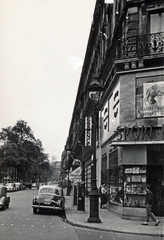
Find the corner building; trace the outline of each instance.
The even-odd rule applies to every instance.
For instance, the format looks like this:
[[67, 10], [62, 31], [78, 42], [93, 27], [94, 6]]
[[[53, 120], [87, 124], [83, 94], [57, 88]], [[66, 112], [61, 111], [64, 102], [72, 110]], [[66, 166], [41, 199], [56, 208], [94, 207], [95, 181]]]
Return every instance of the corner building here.
[[[117, 41], [116, 47], [117, 51], [113, 69], [113, 73], [109, 72], [110, 81], [100, 114], [100, 122], [101, 130], [100, 137], [102, 176], [107, 176], [106, 180], [109, 185], [108, 207], [113, 210], [118, 212], [123, 218], [141, 218], [144, 216], [145, 200], [145, 184], [151, 184], [154, 197], [154, 213], [159, 216], [164, 216], [164, 136], [163, 132], [164, 128], [164, 66], [163, 56], [164, 50], [162, 46], [164, 46], [164, 15], [163, 11], [164, 5], [163, 1], [124, 1], [124, 15], [120, 24], [122, 25], [121, 36]], [[119, 199], [117, 192], [123, 189], [123, 196]], [[121, 4], [118, 12], [121, 10]]]
[[[113, 4], [98, 0], [95, 6], [94, 17], [89, 39], [88, 45], [81, 77], [70, 130], [70, 135], [75, 133], [75, 138], [68, 141], [78, 156], [82, 156], [86, 173], [91, 167], [92, 150], [84, 147], [82, 153], [77, 144], [78, 141], [84, 142], [85, 131], [82, 130], [83, 124], [76, 130], [72, 131], [78, 116], [82, 119], [92, 113], [92, 108], [90, 103], [87, 98], [86, 89], [94, 74], [98, 75], [99, 80], [104, 87], [98, 107], [97, 146], [97, 188], [103, 182], [107, 183], [108, 191], [108, 198], [107, 207], [111, 210], [117, 212], [122, 218], [131, 219], [143, 219], [145, 216], [145, 188], [146, 184], [151, 184], [154, 197], [154, 207], [153, 212], [158, 216], [164, 216], [164, 5], [163, 1], [138, 0], [138, 1], [123, 0], [119, 1], [113, 1]], [[86, 188], [89, 181], [87, 173], [85, 176]]]

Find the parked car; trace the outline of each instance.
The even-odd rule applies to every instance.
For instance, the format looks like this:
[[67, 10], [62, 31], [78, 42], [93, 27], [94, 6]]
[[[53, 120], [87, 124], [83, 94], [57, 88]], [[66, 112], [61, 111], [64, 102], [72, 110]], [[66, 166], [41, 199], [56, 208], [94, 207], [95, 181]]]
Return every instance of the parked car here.
[[32, 181], [27, 179], [23, 182], [23, 185], [27, 188], [31, 189], [32, 187]]
[[43, 185], [41, 186], [40, 187], [37, 196], [34, 197], [32, 203], [33, 213], [36, 214], [38, 210], [42, 209], [59, 210], [63, 212], [65, 208], [65, 198], [63, 193], [63, 189], [61, 187], [53, 185]]
[[15, 182], [15, 187], [16, 191], [21, 190], [22, 190], [21, 187], [21, 182]]
[[24, 190], [26, 189], [26, 187], [22, 182], [21, 184], [21, 189]]
[[9, 195], [8, 197], [7, 194], [7, 188], [6, 187], [1, 185], [0, 188], [0, 207], [3, 211], [4, 209], [9, 207], [10, 199]]
[[32, 188], [33, 188], [40, 189], [38, 188], [39, 184], [38, 182], [34, 182], [33, 184], [32, 182]]
[[11, 192], [16, 191], [16, 188], [15, 183], [6, 183], [5, 188], [6, 186], [8, 193], [10, 191]]

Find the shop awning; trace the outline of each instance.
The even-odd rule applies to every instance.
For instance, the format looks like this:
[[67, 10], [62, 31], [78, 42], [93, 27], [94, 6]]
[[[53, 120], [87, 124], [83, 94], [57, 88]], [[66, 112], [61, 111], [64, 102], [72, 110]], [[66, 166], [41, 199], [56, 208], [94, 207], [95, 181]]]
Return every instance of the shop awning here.
[[132, 146], [137, 145], [151, 145], [164, 144], [164, 140], [160, 140], [162, 141], [113, 141], [109, 144], [112, 146], [127, 146], [134, 145]]
[[[76, 182], [81, 180], [81, 173], [82, 169], [80, 166], [73, 171], [69, 173], [69, 180], [74, 180], [72, 181]], [[65, 179], [68, 180], [68, 174]]]

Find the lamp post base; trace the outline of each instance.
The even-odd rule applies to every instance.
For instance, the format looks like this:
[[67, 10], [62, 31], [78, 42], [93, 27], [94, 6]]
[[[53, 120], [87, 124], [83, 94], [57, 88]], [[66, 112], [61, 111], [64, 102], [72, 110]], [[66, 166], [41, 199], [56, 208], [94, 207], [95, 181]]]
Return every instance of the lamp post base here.
[[91, 223], [101, 223], [101, 221], [99, 217], [99, 195], [97, 191], [95, 192], [93, 191], [89, 194], [90, 198], [90, 215], [87, 221]]
[[70, 196], [70, 188], [71, 187], [67, 186], [67, 191], [66, 196]]

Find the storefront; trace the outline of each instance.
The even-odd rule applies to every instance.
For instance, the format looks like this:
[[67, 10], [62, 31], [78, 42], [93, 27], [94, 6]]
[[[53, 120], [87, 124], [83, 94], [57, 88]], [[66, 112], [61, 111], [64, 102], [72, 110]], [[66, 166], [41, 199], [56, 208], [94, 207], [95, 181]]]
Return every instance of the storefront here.
[[[128, 129], [126, 127], [118, 129], [118, 134], [115, 140], [111, 144], [111, 149], [113, 148], [109, 155], [109, 176], [110, 192], [109, 203], [108, 207], [112, 210], [116, 211], [122, 218], [131, 219], [143, 219], [145, 216], [145, 200], [146, 192], [145, 188], [146, 184], [150, 184], [152, 186], [152, 190], [154, 197], [153, 212], [158, 216], [164, 216], [164, 149], [163, 130], [163, 126], [159, 127], [146, 126], [142, 127], [132, 127]], [[146, 132], [142, 131], [146, 128]]]

